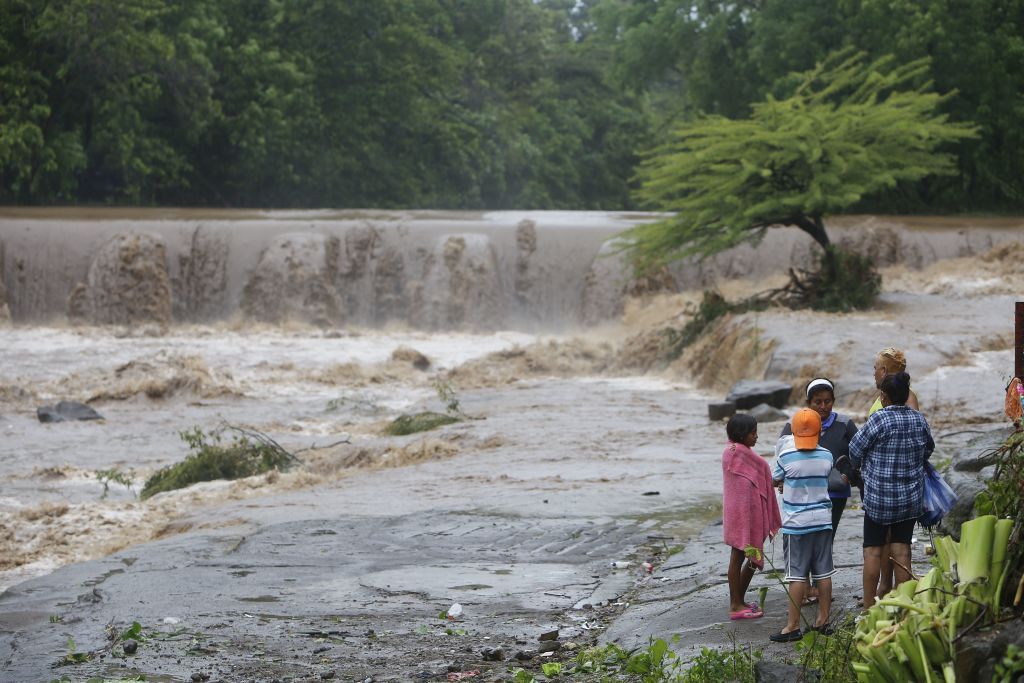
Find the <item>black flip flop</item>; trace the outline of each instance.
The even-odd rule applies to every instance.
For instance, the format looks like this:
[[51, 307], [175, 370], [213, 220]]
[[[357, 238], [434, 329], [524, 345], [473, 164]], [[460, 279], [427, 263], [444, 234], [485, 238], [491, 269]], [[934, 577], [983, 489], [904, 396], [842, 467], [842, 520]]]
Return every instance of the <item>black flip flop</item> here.
[[793, 642], [801, 639], [803, 635], [800, 629], [797, 629], [788, 633], [783, 633], [780, 629], [780, 632], [770, 635], [769, 639], [774, 642]]

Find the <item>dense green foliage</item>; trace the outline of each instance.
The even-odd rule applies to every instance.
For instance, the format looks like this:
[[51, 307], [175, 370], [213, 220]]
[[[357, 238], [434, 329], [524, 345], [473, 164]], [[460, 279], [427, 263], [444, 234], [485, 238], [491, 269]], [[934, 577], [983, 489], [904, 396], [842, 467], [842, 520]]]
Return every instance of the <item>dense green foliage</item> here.
[[866, 197], [854, 208], [898, 212], [948, 210], [1020, 210], [1024, 198], [1024, 157], [1017, 152], [1024, 144], [1024, 0], [739, 0], [731, 3], [712, 0], [603, 0], [591, 11], [602, 34], [614, 37], [616, 71], [621, 83], [648, 93], [662, 105], [654, 112], [664, 119], [691, 118], [699, 114], [743, 118], [770, 93], [781, 98], [792, 89], [792, 73], [810, 70], [832, 52], [845, 47], [864, 52], [873, 60], [891, 54], [899, 65], [930, 57], [927, 74], [938, 93], [953, 93], [939, 108], [955, 121], [974, 121], [981, 127], [979, 140], [964, 140], [954, 146], [957, 174], [900, 183], [875, 197]]
[[830, 246], [821, 253], [816, 270], [807, 274], [805, 279], [796, 280], [800, 287], [799, 298], [801, 303], [814, 309], [835, 312], [845, 312], [857, 309], [867, 309], [872, 306], [881, 290], [881, 278], [872, 259], [868, 256], [840, 249], [834, 246]]
[[637, 96], [611, 90], [604, 73], [611, 52], [573, 40], [568, 2], [519, 0], [226, 0], [167, 3], [156, 0], [12, 0], [0, 4], [0, 72], [4, 85], [0, 109], [0, 201], [23, 203], [85, 202], [244, 206], [333, 206], [618, 208], [629, 204], [629, 179], [636, 149], [648, 140], [649, 127]]
[[337, 0], [194, 0], [184, 3], [134, 0], [5, 0], [0, 9], [0, 203], [93, 203], [280, 207], [643, 208], [631, 194], [639, 150], [648, 149], [679, 121], [747, 118], [771, 94], [777, 108], [794, 89], [794, 72], [806, 72], [839, 47], [863, 51], [871, 61], [892, 53], [896, 65], [921, 64], [939, 93], [951, 93], [936, 106], [953, 121], [978, 123], [979, 139], [951, 143], [953, 175], [898, 178], [861, 197], [851, 208], [879, 210], [1020, 210], [1024, 202], [1024, 0], [738, 0]]
[[192, 451], [183, 461], [160, 469], [148, 478], [140, 494], [140, 498], [146, 499], [158, 493], [184, 488], [194, 483], [224, 479], [237, 479], [275, 470], [287, 470], [295, 461], [294, 457], [269, 440], [251, 438], [245, 433], [238, 434], [228, 443], [223, 443], [221, 432], [217, 431], [207, 434], [197, 427], [179, 434]]
[[975, 136], [972, 126], [949, 122], [946, 115], [935, 112], [942, 98], [924, 86], [911, 86], [927, 69], [926, 59], [895, 68], [888, 57], [866, 64], [863, 55], [840, 52], [802, 76], [792, 96], [756, 103], [749, 118], [702, 117], [680, 124], [640, 167], [641, 195], [649, 204], [676, 212], [660, 221], [642, 224], [630, 231], [631, 249], [642, 266], [657, 266], [681, 256], [712, 254], [744, 241], [757, 240], [773, 225], [793, 225], [805, 231], [825, 248], [830, 245], [822, 218], [853, 206], [864, 197], [933, 174], [955, 173], [955, 159], [937, 147]]

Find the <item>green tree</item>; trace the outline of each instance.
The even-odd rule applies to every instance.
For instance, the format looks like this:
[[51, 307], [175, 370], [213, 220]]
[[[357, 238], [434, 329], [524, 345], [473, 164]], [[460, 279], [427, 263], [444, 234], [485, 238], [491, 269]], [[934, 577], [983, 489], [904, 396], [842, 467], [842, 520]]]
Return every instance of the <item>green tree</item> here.
[[826, 215], [838, 212], [877, 192], [933, 174], [956, 173], [955, 157], [939, 148], [977, 135], [973, 124], [952, 122], [936, 110], [945, 98], [932, 91], [928, 82], [919, 82], [929, 67], [926, 59], [895, 67], [890, 57], [867, 63], [863, 54], [843, 50], [800, 77], [794, 93], [783, 100], [770, 97], [754, 106], [750, 118], [735, 120], [713, 115], [682, 124], [673, 130], [669, 141], [651, 151], [641, 164], [639, 196], [647, 206], [673, 212], [669, 218], [636, 227], [626, 233], [631, 251], [641, 269], [689, 255], [707, 256], [745, 241], [760, 239], [770, 227], [782, 225], [797, 226], [826, 249], [830, 244], [823, 220]]

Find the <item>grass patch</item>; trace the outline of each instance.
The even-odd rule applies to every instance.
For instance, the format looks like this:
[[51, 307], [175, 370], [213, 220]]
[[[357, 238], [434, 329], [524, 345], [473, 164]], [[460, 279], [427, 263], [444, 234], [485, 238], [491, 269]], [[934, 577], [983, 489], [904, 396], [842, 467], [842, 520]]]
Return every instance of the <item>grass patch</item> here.
[[431, 430], [441, 426], [461, 421], [460, 417], [428, 411], [409, 415], [401, 415], [389, 424], [384, 430], [385, 434], [393, 436], [401, 436]]
[[[298, 460], [265, 435], [232, 427], [224, 427], [208, 434], [195, 426], [193, 429], [180, 432], [180, 436], [189, 446], [192, 452], [181, 462], [160, 469], [147, 480], [140, 494], [142, 500], [159, 493], [183, 488], [198, 482], [222, 479], [238, 479], [274, 470], [285, 470]], [[227, 428], [235, 433], [229, 442], [224, 441], [224, 432]]]

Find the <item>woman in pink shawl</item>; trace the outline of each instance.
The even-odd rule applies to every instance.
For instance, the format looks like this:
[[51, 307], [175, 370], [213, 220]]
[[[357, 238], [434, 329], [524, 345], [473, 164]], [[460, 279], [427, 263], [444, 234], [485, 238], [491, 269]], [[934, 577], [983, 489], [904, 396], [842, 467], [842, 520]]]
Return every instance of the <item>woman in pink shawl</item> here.
[[[757, 603], [745, 603], [745, 594], [756, 570], [763, 568], [763, 545], [766, 538], [773, 537], [781, 527], [781, 516], [772, 483], [771, 470], [766, 461], [751, 450], [758, 440], [756, 418], [746, 414], [736, 414], [729, 421], [726, 428], [729, 443], [723, 452], [723, 520], [724, 540], [731, 548], [728, 578], [730, 593], [730, 616], [732, 620], [758, 618], [764, 615]], [[751, 545], [759, 551], [756, 557], [746, 557], [745, 549]]]

